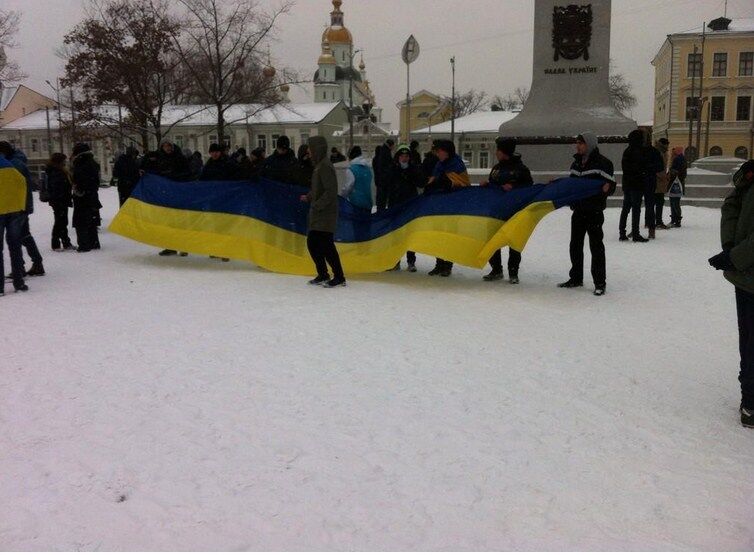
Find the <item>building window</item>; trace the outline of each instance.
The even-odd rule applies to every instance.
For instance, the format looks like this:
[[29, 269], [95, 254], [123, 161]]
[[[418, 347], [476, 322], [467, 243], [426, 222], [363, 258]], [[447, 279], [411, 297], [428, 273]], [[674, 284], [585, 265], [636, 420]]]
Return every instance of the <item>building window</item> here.
[[748, 159], [748, 150], [745, 146], [740, 146], [735, 149], [735, 154], [734, 152], [735, 157], [746, 160]]
[[483, 151], [479, 153], [479, 166], [481, 169], [485, 169], [489, 168], [489, 152], [485, 151]]
[[736, 117], [736, 121], [749, 121], [751, 117], [751, 96], [740, 96], [737, 98]]
[[266, 153], [267, 151], [267, 136], [263, 134], [258, 134], [257, 137], [257, 147], [263, 149]]
[[215, 144], [218, 142], [217, 137], [217, 135], [211, 135], [210, 134], [209, 139], [210, 144]]
[[691, 119], [696, 117], [696, 110], [698, 103], [698, 97], [686, 97], [686, 118], [685, 116], [686, 121], [690, 121]]
[[709, 156], [721, 156], [723, 153], [722, 148], [718, 146], [714, 146], [710, 148], [709, 152]]
[[174, 143], [180, 148], [182, 149], [184, 145], [184, 137], [181, 135], [176, 135], [174, 139]]
[[277, 141], [280, 135], [278, 134], [273, 134], [271, 137], [271, 145], [273, 148], [277, 148]]
[[300, 138], [301, 144], [308, 144], [309, 134], [305, 133], [300, 134]]
[[31, 138], [31, 149], [32, 153], [36, 153], [39, 152], [39, 140], [35, 138]]
[[741, 52], [739, 56], [739, 76], [750, 76], [754, 75], [754, 52]]
[[696, 77], [700, 77], [701, 73], [701, 69], [702, 57], [701, 53], [691, 53], [688, 55], [687, 78]]
[[713, 96], [711, 99], [711, 107], [710, 105], [711, 112], [710, 117], [711, 121], [725, 121], [725, 97], [721, 96]]
[[727, 74], [727, 53], [714, 53], [713, 58], [713, 64], [712, 77], [725, 77]]
[[469, 166], [474, 167], [474, 156], [472, 151], [464, 151], [463, 154], [463, 158], [464, 162], [468, 162]]

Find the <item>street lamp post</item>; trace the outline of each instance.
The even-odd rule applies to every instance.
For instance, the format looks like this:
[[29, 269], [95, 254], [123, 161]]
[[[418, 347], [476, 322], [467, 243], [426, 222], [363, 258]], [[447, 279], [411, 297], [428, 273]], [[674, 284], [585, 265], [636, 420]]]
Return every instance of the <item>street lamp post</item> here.
[[60, 152], [63, 153], [64, 151], [63, 137], [62, 130], [62, 117], [61, 113], [62, 107], [60, 95], [59, 78], [56, 82], [58, 86], [56, 87], [48, 80], [45, 81], [56, 94], [57, 107], [58, 121], [58, 129]]
[[354, 141], [353, 136], [354, 134], [353, 123], [353, 57], [362, 50], [353, 51], [353, 46], [351, 43], [349, 53], [349, 108], [348, 112], [349, 124], [349, 153], [354, 145]]
[[455, 85], [455, 55], [450, 59], [452, 74], [452, 84], [451, 107], [452, 112], [451, 115], [451, 142], [455, 143], [455, 116], [456, 108]]

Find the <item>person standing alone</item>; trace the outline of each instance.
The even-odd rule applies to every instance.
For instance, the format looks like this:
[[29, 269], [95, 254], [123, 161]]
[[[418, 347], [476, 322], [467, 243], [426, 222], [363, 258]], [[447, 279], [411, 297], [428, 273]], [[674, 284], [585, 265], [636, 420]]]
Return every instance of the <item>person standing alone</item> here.
[[[334, 239], [338, 217], [338, 183], [335, 169], [328, 157], [328, 147], [326, 139], [321, 136], [312, 136], [308, 142], [309, 150], [314, 168], [311, 180], [311, 192], [301, 196], [301, 201], [310, 203], [307, 243], [308, 249], [317, 271], [317, 276], [308, 283], [312, 285], [322, 285], [329, 288], [347, 285]], [[329, 277], [328, 263], [333, 273], [333, 279]]]
[[709, 259], [710, 265], [716, 269], [724, 272], [724, 277], [734, 285], [738, 320], [740, 365], [739, 378], [741, 393], [740, 417], [742, 425], [749, 428], [754, 428], [754, 190], [754, 160], [749, 160], [743, 164], [733, 177], [734, 191], [725, 200], [721, 210], [721, 240], [722, 252]]

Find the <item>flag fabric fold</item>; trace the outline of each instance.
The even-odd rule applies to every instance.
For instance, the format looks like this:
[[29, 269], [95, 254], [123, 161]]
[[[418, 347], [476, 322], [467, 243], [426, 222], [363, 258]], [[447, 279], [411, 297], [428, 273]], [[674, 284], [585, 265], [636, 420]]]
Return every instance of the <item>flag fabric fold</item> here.
[[0, 215], [23, 211], [26, 207], [26, 178], [7, 160], [0, 155]]
[[[565, 178], [546, 185], [540, 184], [507, 192], [492, 188], [469, 187], [448, 193], [423, 195], [404, 204], [376, 214], [360, 209], [341, 199], [336, 242], [346, 274], [378, 272], [391, 268], [409, 250], [482, 269], [496, 249], [506, 246], [522, 251], [539, 221], [553, 210], [599, 193], [603, 183], [595, 180]], [[308, 205], [299, 200], [304, 188], [262, 179], [257, 182], [174, 182], [147, 174], [110, 224], [110, 230], [125, 237], [157, 247], [249, 261], [273, 272], [310, 275], [315, 271], [306, 247]]]

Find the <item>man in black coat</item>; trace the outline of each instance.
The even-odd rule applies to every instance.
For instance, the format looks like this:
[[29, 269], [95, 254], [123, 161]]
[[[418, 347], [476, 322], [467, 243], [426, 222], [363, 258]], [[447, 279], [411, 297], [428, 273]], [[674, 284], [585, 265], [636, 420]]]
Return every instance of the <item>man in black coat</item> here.
[[155, 154], [154, 167], [147, 170], [158, 175], [174, 181], [189, 181], [191, 177], [191, 170], [188, 161], [178, 147], [168, 140], [164, 140], [161, 144], [159, 151]]
[[[496, 141], [496, 156], [498, 163], [493, 167], [487, 180], [483, 181], [480, 185], [484, 187], [495, 187], [507, 192], [517, 189], [534, 185], [529, 168], [521, 161], [521, 155], [515, 152], [516, 146], [515, 140], [498, 137]], [[515, 284], [519, 283], [519, 269], [521, 261], [521, 253], [509, 247], [508, 267], [510, 283]], [[504, 278], [502, 263], [502, 253], [498, 249], [489, 261], [492, 268], [491, 272], [484, 277], [484, 281], [498, 281]]]
[[97, 213], [100, 207], [98, 196], [98, 191], [100, 184], [100, 166], [95, 160], [89, 145], [85, 143], [78, 143], [74, 148], [72, 154], [74, 207], [73, 220], [73, 226], [76, 230], [78, 246], [77, 251], [81, 253], [89, 252], [94, 249], [99, 249], [99, 243], [97, 227]]
[[599, 152], [597, 138], [593, 133], [584, 132], [576, 139], [576, 152], [570, 171], [570, 177], [596, 180], [602, 183], [602, 190], [595, 195], [579, 201], [570, 206], [573, 211], [571, 225], [570, 255], [572, 266], [569, 280], [558, 285], [562, 288], [575, 288], [583, 286], [583, 269], [584, 257], [583, 252], [585, 236], [589, 235], [589, 242], [592, 259], [591, 271], [595, 287], [594, 296], [603, 296], [606, 291], [606, 264], [603, 227], [607, 196], [614, 193], [616, 186], [612, 162]]
[[226, 155], [220, 144], [211, 144], [209, 150], [209, 158], [204, 166], [199, 181], [231, 181], [238, 179], [238, 165]]
[[421, 166], [422, 172], [426, 182], [433, 174], [434, 170], [436, 166], [439, 161], [436, 151], [437, 141], [433, 141], [432, 145], [431, 150], [425, 153], [423, 161], [421, 162]]
[[421, 154], [419, 151], [419, 142], [413, 139], [410, 144], [410, 160], [412, 164], [417, 166], [421, 166], [422, 160]]
[[262, 176], [268, 179], [284, 183], [296, 184], [298, 162], [295, 155], [290, 146], [290, 140], [286, 135], [281, 135], [277, 140], [276, 145], [276, 149], [270, 156], [265, 159], [264, 165], [262, 171]]
[[130, 196], [137, 184], [140, 178], [140, 163], [138, 159], [138, 150], [133, 147], [128, 147], [125, 153], [120, 155], [116, 161], [113, 170], [113, 175], [117, 180], [120, 207], [122, 206]]
[[[650, 168], [649, 167], [648, 152], [643, 144], [644, 140], [643, 133], [637, 129], [630, 132], [628, 136], [628, 147], [624, 150], [621, 163], [623, 175], [622, 186], [624, 198], [619, 224], [619, 234], [621, 242], [629, 239], [626, 230], [628, 215], [631, 214], [631, 233], [630, 238], [636, 243], [644, 243], [649, 240], [641, 236], [639, 230], [641, 206], [644, 195]], [[655, 172], [650, 175], [655, 178]]]
[[[411, 162], [410, 148], [406, 145], [400, 145], [397, 150], [395, 161], [392, 166], [387, 181], [387, 207], [392, 208], [416, 198], [419, 194], [418, 190], [424, 187], [425, 181], [420, 167]], [[412, 251], [407, 251], [407, 270], [412, 273], [416, 272], [416, 254]], [[400, 260], [398, 262], [393, 270], [400, 270]]]
[[387, 139], [385, 143], [377, 147], [372, 163], [372, 167], [375, 179], [376, 195], [376, 205], [378, 211], [386, 210], [388, 201], [388, 189], [391, 169], [393, 165], [393, 156], [392, 152], [395, 145], [393, 139]]

